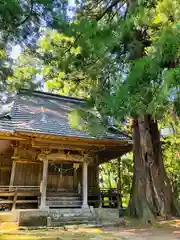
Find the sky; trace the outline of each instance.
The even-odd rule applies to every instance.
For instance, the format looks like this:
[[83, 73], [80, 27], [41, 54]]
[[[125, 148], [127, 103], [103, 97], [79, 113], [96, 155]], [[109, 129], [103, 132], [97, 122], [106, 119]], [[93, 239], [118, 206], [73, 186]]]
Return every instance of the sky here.
[[12, 47], [12, 51], [10, 53], [10, 57], [15, 60], [16, 59], [20, 56], [21, 50], [21, 49], [20, 45], [16, 45]]

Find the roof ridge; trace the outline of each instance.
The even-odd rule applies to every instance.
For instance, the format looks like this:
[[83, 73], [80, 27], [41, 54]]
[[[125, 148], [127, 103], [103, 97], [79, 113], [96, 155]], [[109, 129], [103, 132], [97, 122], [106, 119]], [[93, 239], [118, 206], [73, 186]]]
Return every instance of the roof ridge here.
[[24, 94], [38, 96], [46, 98], [46, 97], [50, 97], [54, 99], [69, 100], [73, 102], [81, 102], [81, 103], [83, 102], [84, 104], [85, 100], [86, 99], [72, 97], [61, 95], [53, 93], [46, 92], [40, 91], [34, 90], [36, 91], [32, 91], [28, 89], [20, 89], [18, 93], [19, 94]]

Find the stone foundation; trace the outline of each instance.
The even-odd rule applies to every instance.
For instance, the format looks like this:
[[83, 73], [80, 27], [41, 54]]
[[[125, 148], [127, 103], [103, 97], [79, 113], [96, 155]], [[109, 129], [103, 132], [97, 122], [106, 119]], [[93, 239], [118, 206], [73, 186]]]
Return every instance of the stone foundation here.
[[118, 209], [110, 208], [95, 208], [94, 211], [98, 220], [98, 221], [102, 226], [109, 225], [118, 225], [123, 223], [123, 218], [119, 218], [119, 213]]
[[59, 222], [67, 224], [72, 222], [78, 222], [80, 220], [85, 222], [89, 222], [90, 225], [93, 220], [93, 224], [105, 226], [106, 225], [116, 225], [121, 224], [123, 220], [118, 218], [120, 217], [119, 216], [118, 209], [102, 208], [91, 209], [91, 208], [86, 209], [82, 209], [78, 208], [79, 209], [55, 209], [43, 210], [39, 209], [25, 210], [17, 210], [9, 212], [4, 212], [0, 213], [0, 222], [15, 222], [20, 226], [34, 227], [39, 226], [45, 227], [48, 225], [49, 227], [48, 220], [49, 218], [49, 222]]

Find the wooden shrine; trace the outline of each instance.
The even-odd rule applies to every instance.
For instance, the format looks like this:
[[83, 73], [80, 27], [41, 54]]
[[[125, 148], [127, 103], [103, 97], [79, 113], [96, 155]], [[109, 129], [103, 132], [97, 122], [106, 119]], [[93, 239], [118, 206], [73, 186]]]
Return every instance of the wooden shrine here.
[[69, 120], [69, 114], [79, 107], [83, 107], [84, 101], [80, 99], [36, 91], [31, 93], [23, 89], [13, 98], [8, 98], [6, 102], [1, 105], [0, 114], [0, 207], [5, 205], [12, 209], [19, 208], [38, 208], [43, 209], [52, 208], [81, 207], [86, 208], [90, 205], [97, 207], [100, 205], [99, 173], [98, 170], [99, 165], [124, 154], [132, 150], [132, 145], [131, 138], [125, 134], [115, 129], [111, 126], [106, 133], [95, 137], [90, 134], [71, 127]]

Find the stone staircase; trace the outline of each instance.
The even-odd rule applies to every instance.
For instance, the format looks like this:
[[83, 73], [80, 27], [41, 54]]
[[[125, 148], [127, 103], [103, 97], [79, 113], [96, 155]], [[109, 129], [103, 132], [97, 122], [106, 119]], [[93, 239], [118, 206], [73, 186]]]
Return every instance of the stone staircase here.
[[89, 209], [70, 209], [52, 210], [49, 213], [49, 215], [47, 219], [47, 223], [48, 227], [57, 227], [67, 225], [77, 225], [84, 224], [88, 225], [95, 226], [98, 224], [96, 215], [94, 213], [92, 210], [93, 209], [87, 208]]
[[82, 199], [81, 195], [76, 192], [71, 190], [72, 191], [65, 192], [67, 191], [61, 191], [47, 192], [46, 203], [46, 205], [50, 208], [81, 208], [82, 203]]

